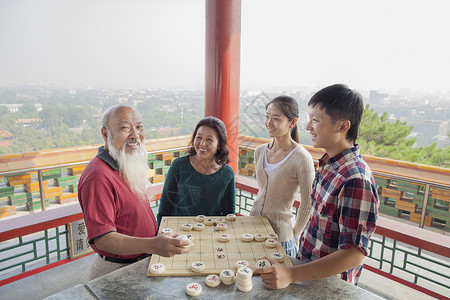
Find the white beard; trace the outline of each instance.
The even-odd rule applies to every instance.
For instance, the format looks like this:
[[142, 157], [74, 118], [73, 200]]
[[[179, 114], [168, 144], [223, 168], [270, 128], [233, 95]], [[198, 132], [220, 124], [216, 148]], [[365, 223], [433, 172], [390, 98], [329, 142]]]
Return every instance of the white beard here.
[[130, 188], [141, 200], [148, 201], [148, 196], [147, 189], [150, 183], [149, 183], [147, 171], [149, 168], [147, 162], [147, 153], [142, 143], [138, 138], [139, 146], [138, 150], [130, 154], [126, 153], [125, 150], [126, 144], [119, 152], [112, 144], [112, 140], [108, 139], [107, 143], [108, 143], [109, 154], [116, 160], [119, 166], [119, 170], [120, 174]]

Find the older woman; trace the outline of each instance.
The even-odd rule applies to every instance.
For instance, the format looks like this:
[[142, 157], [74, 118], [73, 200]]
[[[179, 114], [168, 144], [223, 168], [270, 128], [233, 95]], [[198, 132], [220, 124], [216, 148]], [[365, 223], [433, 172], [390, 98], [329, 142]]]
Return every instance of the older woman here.
[[199, 121], [193, 133], [189, 148], [188, 155], [175, 159], [169, 170], [164, 183], [157, 220], [159, 226], [162, 216], [183, 216], [210, 215], [226, 215], [235, 212], [235, 179], [233, 169], [226, 164], [229, 163], [228, 150], [226, 142], [227, 135], [224, 123], [218, 119], [210, 116]]

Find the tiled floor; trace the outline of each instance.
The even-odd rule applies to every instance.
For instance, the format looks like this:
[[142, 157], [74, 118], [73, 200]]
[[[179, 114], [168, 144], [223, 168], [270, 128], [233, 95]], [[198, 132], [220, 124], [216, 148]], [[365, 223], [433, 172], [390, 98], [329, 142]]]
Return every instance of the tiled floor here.
[[89, 269], [93, 255], [90, 255], [85, 257], [28, 277], [0, 287], [0, 299], [22, 299], [33, 300], [42, 299], [73, 286], [86, 283], [88, 280]]

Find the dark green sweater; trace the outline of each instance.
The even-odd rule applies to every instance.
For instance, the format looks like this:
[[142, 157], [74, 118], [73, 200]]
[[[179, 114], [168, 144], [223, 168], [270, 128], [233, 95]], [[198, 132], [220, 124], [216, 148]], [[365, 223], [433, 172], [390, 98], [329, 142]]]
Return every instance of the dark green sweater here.
[[235, 180], [234, 173], [231, 167], [227, 165], [223, 165], [221, 169], [215, 173], [210, 175], [204, 175], [196, 171], [190, 163], [187, 155], [174, 160], [166, 176], [160, 202], [159, 211], [157, 216], [158, 226], [159, 226], [162, 216], [195, 216], [199, 215], [214, 216], [218, 215], [223, 216], [231, 213], [235, 213]]

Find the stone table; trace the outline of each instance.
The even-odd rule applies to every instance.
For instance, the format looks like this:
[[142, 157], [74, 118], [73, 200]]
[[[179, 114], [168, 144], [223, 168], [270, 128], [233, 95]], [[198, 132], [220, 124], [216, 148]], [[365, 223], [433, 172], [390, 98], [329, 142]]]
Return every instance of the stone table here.
[[[254, 275], [252, 279], [253, 283], [253, 290], [249, 292], [242, 292], [234, 285], [229, 286], [222, 284], [215, 288], [208, 287], [205, 283], [205, 276], [175, 277], [162, 276], [158, 277], [147, 277], [147, 270], [151, 258], [147, 258], [89, 282], [83, 286], [79, 285], [66, 290], [47, 298], [52, 300], [61, 299], [179, 299], [240, 299], [362, 299], [366, 300], [375, 299], [383, 299], [376, 295], [358, 287], [351, 285], [335, 276], [317, 280], [292, 284], [281, 290], [269, 290], [265, 288], [259, 275]], [[185, 292], [186, 285], [192, 282], [201, 283], [203, 291], [199, 296], [195, 297], [188, 296]]]

